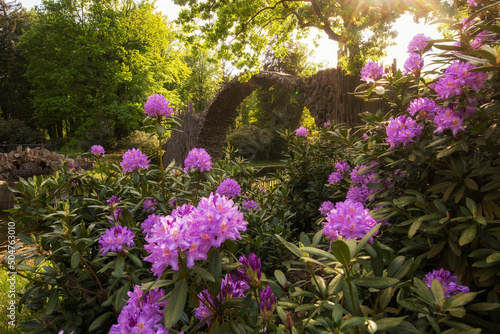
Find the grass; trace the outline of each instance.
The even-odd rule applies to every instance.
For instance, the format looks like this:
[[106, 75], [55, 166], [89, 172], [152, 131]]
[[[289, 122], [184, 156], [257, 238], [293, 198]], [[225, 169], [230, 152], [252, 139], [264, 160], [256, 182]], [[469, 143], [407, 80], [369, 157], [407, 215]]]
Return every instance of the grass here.
[[[16, 295], [12, 299], [11, 282], [7, 280], [9, 278], [9, 272], [2, 268], [0, 268], [0, 333], [24, 333], [27, 331], [21, 327], [20, 323], [30, 320], [32, 317], [31, 313], [24, 308], [21, 313], [18, 313], [17, 308], [17, 304], [20, 298], [20, 293], [24, 292], [25, 286], [28, 282], [28, 280], [22, 277], [15, 275], [15, 283], [12, 287], [12, 289]], [[15, 300], [16, 310], [15, 327], [9, 325], [10, 318], [8, 318], [8, 310], [7, 308], [12, 300]]]
[[[8, 281], [10, 277], [7, 269], [0, 265], [0, 334], [9, 333], [15, 334], [28, 332], [20, 326], [20, 323], [27, 321], [33, 318], [31, 312], [23, 308], [22, 312], [18, 313], [17, 308], [17, 304], [20, 298], [20, 294], [25, 291], [25, 287], [28, 282], [27, 279], [17, 275], [12, 276], [15, 280]], [[7, 239], [8, 221], [9, 221], [7, 213], [0, 211], [0, 234], [2, 237], [0, 241], [0, 260], [7, 252]], [[14, 300], [16, 305], [16, 311], [15, 326], [9, 326], [10, 317], [8, 318], [8, 308], [12, 300]], [[21, 233], [24, 227], [16, 226], [16, 234]], [[11, 282], [14, 283], [11, 287]]]

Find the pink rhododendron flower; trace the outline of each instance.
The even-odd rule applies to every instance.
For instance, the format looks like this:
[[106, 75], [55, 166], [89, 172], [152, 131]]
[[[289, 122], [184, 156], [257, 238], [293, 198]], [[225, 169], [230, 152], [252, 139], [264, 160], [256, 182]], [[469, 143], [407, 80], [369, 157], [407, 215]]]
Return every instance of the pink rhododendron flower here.
[[368, 209], [365, 209], [362, 203], [356, 202], [348, 199], [344, 202], [337, 202], [334, 208], [326, 215], [326, 222], [323, 222], [323, 232], [331, 241], [335, 241], [341, 237], [346, 240], [355, 239], [361, 239], [377, 224], [376, 220], [371, 217]]
[[148, 115], [152, 117], [173, 117], [173, 112], [174, 114], [173, 108], [169, 106], [169, 103], [163, 95], [155, 94], [150, 96], [144, 106], [145, 111], [144, 112]]
[[126, 226], [117, 225], [109, 229], [106, 229], [105, 234], [100, 237], [98, 241], [100, 245], [100, 251], [103, 256], [106, 256], [109, 251], [116, 252], [120, 252], [124, 250], [124, 245], [127, 245], [129, 247], [135, 246], [134, 240], [134, 234]]
[[390, 144], [391, 149], [400, 144], [406, 145], [411, 142], [414, 142], [419, 136], [422, 132], [423, 126], [415, 121], [411, 117], [403, 116], [398, 117], [390, 120], [386, 128], [387, 137], [385, 138], [386, 142]]
[[422, 54], [424, 49], [428, 46], [428, 41], [432, 39], [431, 38], [426, 36], [423, 34], [418, 34], [413, 37], [413, 38], [409, 43], [407, 48], [407, 52], [410, 53], [415, 53]]
[[124, 153], [122, 157], [122, 161], [119, 165], [123, 168], [123, 172], [125, 173], [137, 171], [140, 169], [148, 169], [150, 160], [147, 158], [146, 154], [143, 154], [140, 150], [133, 148]]
[[423, 280], [429, 288], [431, 288], [433, 279], [436, 279], [441, 282], [443, 288], [444, 296], [447, 298], [460, 293], [465, 292], [470, 292], [470, 290], [467, 286], [459, 285], [458, 276], [453, 276], [451, 272], [442, 268], [439, 270], [434, 270], [431, 272], [427, 273]]
[[241, 192], [241, 188], [238, 183], [238, 182], [230, 178], [226, 178], [225, 180], [221, 182], [216, 191], [216, 193], [220, 195], [224, 195], [229, 198], [234, 198], [240, 196]]
[[362, 69], [360, 73], [361, 77], [361, 81], [362, 80], [368, 83], [373, 82], [374, 82], [386, 75], [385, 74], [383, 66], [375, 62], [370, 62], [365, 65]]
[[184, 162], [185, 172], [193, 169], [197, 169], [201, 172], [211, 170], [212, 166], [211, 156], [207, 153], [205, 149], [201, 148], [193, 148], [188, 154]]
[[100, 156], [105, 154], [105, 152], [104, 148], [100, 145], [93, 145], [91, 148], [91, 153], [97, 156]]
[[295, 132], [296, 136], [301, 137], [307, 137], [308, 135], [308, 131], [306, 127], [302, 126], [295, 130]]

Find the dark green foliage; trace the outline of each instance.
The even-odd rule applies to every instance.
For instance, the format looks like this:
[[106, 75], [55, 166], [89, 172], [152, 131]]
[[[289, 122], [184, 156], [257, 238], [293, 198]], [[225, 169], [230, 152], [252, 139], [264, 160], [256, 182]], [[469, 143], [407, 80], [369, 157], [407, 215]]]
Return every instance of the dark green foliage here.
[[262, 129], [253, 125], [239, 127], [232, 131], [227, 138], [228, 143], [237, 150], [238, 154], [247, 159], [252, 160], [265, 160], [270, 157], [271, 145], [274, 136], [270, 129]]
[[32, 87], [25, 76], [27, 64], [26, 58], [22, 56], [20, 51], [17, 46], [18, 41], [24, 30], [29, 28], [33, 14], [23, 11], [22, 7], [19, 1], [8, 1], [2, 0], [0, 3], [0, 111], [0, 115], [6, 119], [11, 118], [21, 119], [26, 123], [31, 125], [32, 106], [30, 102], [29, 92]]
[[[32, 129], [22, 122], [21, 120], [15, 119], [6, 120], [0, 117], [0, 143], [13, 144], [39, 144], [44, 142], [44, 138], [43, 133]], [[10, 147], [12, 150], [16, 147]]]

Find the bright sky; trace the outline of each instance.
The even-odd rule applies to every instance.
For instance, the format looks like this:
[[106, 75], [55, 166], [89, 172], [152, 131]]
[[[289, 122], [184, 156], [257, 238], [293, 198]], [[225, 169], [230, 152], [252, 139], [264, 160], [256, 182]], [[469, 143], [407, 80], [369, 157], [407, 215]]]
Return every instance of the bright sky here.
[[[406, 50], [409, 42], [416, 34], [420, 33], [424, 34], [432, 39], [438, 39], [442, 36], [437, 32], [436, 25], [415, 24], [411, 16], [407, 15], [397, 20], [395, 24], [396, 31], [399, 33], [397, 38], [395, 39], [396, 45], [388, 49], [388, 55], [382, 62], [387, 65], [392, 64], [394, 57], [397, 61], [398, 67], [402, 69], [407, 56]], [[324, 37], [319, 40], [319, 45], [317, 48], [310, 43], [311, 49], [315, 49], [315, 61], [324, 63], [329, 67], [336, 67], [337, 57], [337, 43]], [[157, 8], [171, 19], [175, 19], [177, 17], [180, 7], [176, 5], [170, 0], [157, 0]], [[42, 0], [20, 0], [21, 5], [28, 9], [41, 4]]]

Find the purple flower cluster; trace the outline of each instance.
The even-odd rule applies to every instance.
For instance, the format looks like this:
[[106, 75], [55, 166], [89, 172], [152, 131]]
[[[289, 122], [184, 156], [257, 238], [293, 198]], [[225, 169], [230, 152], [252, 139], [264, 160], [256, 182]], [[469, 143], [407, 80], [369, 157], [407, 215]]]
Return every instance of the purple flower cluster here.
[[392, 149], [396, 146], [402, 143], [405, 147], [408, 143], [416, 141], [414, 139], [419, 137], [422, 132], [423, 126], [410, 117], [404, 116], [400, 116], [396, 118], [391, 118], [386, 128], [387, 137], [385, 138], [386, 142], [390, 144], [390, 148]]
[[428, 45], [428, 41], [432, 39], [428, 37], [423, 34], [418, 34], [413, 37], [413, 38], [408, 45], [407, 49], [407, 53], [413, 53], [422, 54], [424, 50]]
[[105, 154], [105, 152], [104, 148], [100, 145], [93, 145], [91, 148], [91, 153], [97, 156], [100, 156]]
[[319, 210], [322, 215], [325, 216], [335, 207], [333, 203], [330, 201], [324, 201], [320, 207]]
[[406, 60], [404, 64], [404, 73], [405, 75], [410, 74], [412, 74], [416, 76], [419, 76], [422, 69], [424, 65], [424, 61], [421, 55], [417, 53], [411, 53], [409, 57]]
[[266, 322], [270, 320], [274, 311], [275, 310], [277, 301], [270, 286], [269, 285], [260, 291], [260, 312], [262, 319]]
[[141, 225], [141, 227], [145, 235], [148, 236], [152, 237], [152, 230], [155, 225], [155, 224], [159, 223], [159, 222], [162, 217], [162, 216], [154, 214], [152, 214], [148, 216]]
[[362, 69], [360, 73], [361, 77], [361, 81], [362, 80], [368, 83], [373, 82], [374, 82], [386, 75], [385, 74], [383, 66], [375, 62], [370, 62], [365, 65]]
[[241, 239], [240, 232], [245, 231], [248, 223], [243, 220], [243, 214], [238, 211], [238, 207], [234, 205], [233, 201], [217, 194], [210, 194], [209, 198], [202, 198], [196, 208], [191, 205], [184, 205], [180, 208], [173, 210], [171, 215], [157, 219], [146, 237], [148, 244], [143, 246], [150, 255], [144, 260], [153, 263], [152, 271], [159, 278], [167, 266], [171, 266], [173, 270], [179, 270], [178, 254], [187, 258], [187, 266], [192, 268], [195, 260], [207, 260], [207, 254], [211, 247], [219, 247], [226, 240], [232, 240]]
[[163, 289], [154, 289], [149, 291], [143, 299], [144, 290], [143, 292], [140, 286], [136, 285], [133, 291], [127, 293], [130, 298], [128, 299], [127, 304], [122, 309], [118, 318], [118, 323], [112, 326], [109, 333], [112, 334], [130, 334], [134, 333], [149, 334], [166, 334], [170, 333], [163, 327], [163, 311], [161, 308], [165, 307], [166, 300], [159, 302], [158, 300], [164, 296], [165, 294]]
[[112, 195], [110, 199], [107, 200], [107, 203], [109, 207], [113, 207], [117, 205], [121, 200], [122, 199], [114, 195]]
[[253, 200], [248, 199], [244, 199], [241, 204], [243, 210], [247, 211], [254, 210], [255, 210], [259, 209], [259, 205]]
[[326, 217], [326, 222], [323, 222], [324, 225], [323, 232], [331, 241], [336, 241], [341, 237], [346, 240], [355, 239], [360, 239], [376, 225], [376, 220], [371, 217], [368, 209], [365, 209], [362, 203], [352, 201], [348, 199], [344, 202], [337, 202], [334, 208], [330, 211]]
[[123, 173], [133, 172], [140, 169], [148, 169], [150, 160], [147, 158], [146, 154], [143, 154], [140, 150], [133, 148], [124, 153], [122, 157], [123, 161], [119, 164], [123, 169]]
[[488, 73], [478, 72], [472, 72], [471, 70], [477, 66], [472, 65], [468, 62], [454, 61], [445, 71], [442, 77], [441, 76], [436, 83], [429, 85], [434, 89], [437, 94], [439, 99], [450, 98], [462, 94], [464, 89], [468, 87], [474, 91], [478, 91], [480, 88], [484, 88], [484, 80], [488, 78]]
[[364, 204], [372, 194], [376, 193], [377, 191], [376, 189], [372, 189], [368, 187], [364, 184], [356, 186], [354, 186], [350, 187], [346, 196], [346, 198], [355, 202], [359, 202]]
[[458, 276], [453, 276], [451, 272], [442, 268], [439, 270], [434, 270], [431, 272], [427, 273], [423, 280], [429, 288], [431, 288], [433, 279], [436, 279], [440, 281], [442, 285], [445, 297], [447, 298], [454, 295], [464, 292], [469, 292], [470, 290], [468, 286], [459, 285], [459, 280]]
[[233, 179], [229, 178], [226, 178], [225, 180], [221, 182], [216, 191], [216, 193], [222, 196], [224, 195], [225, 196], [229, 198], [234, 198], [240, 196], [241, 192], [241, 188], [238, 183], [238, 182]]
[[427, 97], [419, 97], [411, 102], [409, 107], [407, 110], [411, 116], [415, 117], [415, 116], [419, 117], [424, 120], [431, 116], [435, 114], [438, 109], [437, 105], [436, 105], [435, 101]]
[[145, 199], [143, 203], [143, 208], [142, 212], [146, 212], [150, 213], [155, 211], [156, 205], [157, 203], [155, 199]]
[[126, 227], [121, 225], [117, 225], [109, 229], [106, 229], [105, 234], [100, 237], [98, 241], [100, 245], [100, 251], [103, 256], [106, 256], [108, 252], [120, 252], [124, 250], [124, 244], [129, 247], [136, 246], [133, 240], [134, 236], [133, 232]]
[[337, 170], [338, 171], [343, 173], [348, 171], [350, 168], [349, 164], [344, 160], [342, 160], [335, 163], [335, 167]]
[[338, 172], [335, 172], [331, 173], [328, 179], [328, 183], [329, 185], [334, 184], [336, 184], [340, 182], [344, 177], [344, 175], [342, 173]]
[[[361, 174], [357, 174], [359, 173], [365, 168], [369, 167], [365, 165], [361, 165], [358, 167], [354, 167], [350, 174], [351, 179], [354, 183], [359, 184], [365, 184], [378, 182], [379, 180], [377, 179], [378, 175], [376, 172], [367, 173]], [[375, 160], [370, 163], [370, 167], [374, 166], [378, 164]]]
[[109, 223], [112, 225], [114, 225], [115, 222], [118, 223], [122, 217], [123, 213], [123, 209], [119, 208], [117, 208], [113, 210], [112, 215], [113, 220], [109, 220]]
[[225, 279], [222, 280], [221, 289], [221, 293], [217, 294], [216, 300], [213, 299], [208, 290], [203, 290], [198, 296], [201, 305], [195, 309], [195, 316], [203, 323], [210, 325], [213, 317], [217, 314], [217, 310], [220, 309], [220, 306], [223, 302], [232, 298], [241, 297], [245, 297], [244, 292], [250, 288], [245, 279], [245, 278], [238, 277], [239, 275], [232, 273], [226, 275]]
[[211, 170], [212, 166], [211, 156], [207, 153], [205, 149], [201, 148], [193, 148], [188, 154], [184, 162], [185, 172], [193, 169], [197, 169], [201, 172]]
[[338, 183], [344, 178], [345, 174], [349, 169], [350, 167], [348, 163], [346, 161], [342, 160], [335, 163], [335, 167], [337, 171], [329, 175], [328, 182], [329, 185]]
[[302, 126], [295, 130], [295, 132], [296, 136], [301, 137], [307, 137], [308, 135], [308, 131], [306, 127]]
[[250, 253], [247, 259], [244, 255], [240, 256], [239, 260], [242, 264], [244, 273], [250, 278], [250, 285], [257, 287], [261, 284], [261, 260], [254, 253]]
[[158, 118], [163, 117], [167, 118], [168, 117], [173, 117], [173, 112], [174, 114], [173, 108], [169, 106], [169, 103], [163, 95], [155, 94], [150, 96], [144, 106], [145, 112], [149, 116]]
[[459, 131], [466, 130], [463, 124], [465, 117], [463, 113], [454, 109], [450, 105], [446, 108], [440, 108], [436, 114], [434, 118], [434, 124], [436, 127], [434, 133], [441, 133], [447, 129], [451, 130], [453, 135], [456, 136]]

